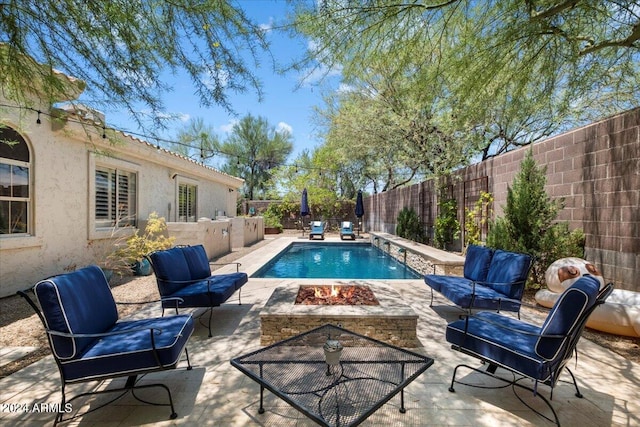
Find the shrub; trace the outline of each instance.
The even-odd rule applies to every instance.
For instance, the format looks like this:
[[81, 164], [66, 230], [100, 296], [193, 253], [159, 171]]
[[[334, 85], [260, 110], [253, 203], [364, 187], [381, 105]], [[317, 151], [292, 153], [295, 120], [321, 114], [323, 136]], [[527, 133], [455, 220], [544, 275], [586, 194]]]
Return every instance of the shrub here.
[[413, 208], [406, 207], [402, 209], [397, 218], [396, 234], [401, 237], [409, 239], [418, 242], [425, 242], [425, 236], [424, 229], [417, 214]]
[[559, 258], [575, 256], [584, 257], [584, 235], [582, 230], [569, 231], [568, 223], [554, 223], [559, 210], [563, 208], [563, 199], [551, 200], [545, 191], [546, 177], [546, 167], [538, 168], [534, 161], [532, 152], [528, 151], [521, 165], [521, 169], [514, 179], [513, 186], [508, 188], [507, 203], [504, 209], [504, 217], [499, 217], [491, 224], [487, 238], [487, 246], [494, 248], [527, 253], [535, 258], [528, 284], [528, 288], [536, 288], [545, 284], [544, 274], [549, 265]]
[[449, 198], [447, 199], [443, 199], [439, 204], [440, 211], [435, 221], [434, 228], [434, 238], [435, 246], [441, 249], [445, 249], [446, 245], [451, 243], [460, 236], [460, 224], [457, 218], [457, 201], [453, 198]]
[[118, 249], [111, 255], [112, 259], [123, 259], [130, 264], [141, 261], [145, 256], [154, 251], [167, 249], [171, 248], [176, 238], [165, 236], [167, 226], [164, 217], [159, 217], [157, 213], [153, 212], [149, 216], [143, 235], [137, 229], [132, 236], [127, 239], [125, 247]]
[[465, 208], [465, 247], [469, 245], [478, 245], [482, 244], [482, 228], [488, 221], [491, 216], [491, 212], [490, 207], [494, 199], [490, 193], [486, 192], [481, 192], [480, 198], [476, 202], [473, 209]]
[[[276, 228], [282, 231], [281, 216], [276, 213], [271, 209], [267, 209], [263, 214], [264, 220], [264, 224], [266, 228]], [[274, 205], [269, 205], [272, 206]]]

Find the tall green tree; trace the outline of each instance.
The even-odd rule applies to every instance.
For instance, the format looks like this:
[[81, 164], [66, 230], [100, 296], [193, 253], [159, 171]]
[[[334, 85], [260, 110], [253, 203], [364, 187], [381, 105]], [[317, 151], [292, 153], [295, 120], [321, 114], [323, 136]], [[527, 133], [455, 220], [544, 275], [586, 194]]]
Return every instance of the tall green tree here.
[[57, 70], [86, 82], [85, 102], [98, 109], [114, 107], [127, 109], [141, 125], [149, 115], [154, 125], [161, 124], [166, 115], [162, 95], [172, 89], [162, 79], [163, 73], [183, 73], [189, 77], [202, 106], [220, 105], [232, 110], [229, 92], [253, 90], [260, 96], [260, 84], [253, 70], [257, 63], [258, 53], [269, 48], [263, 30], [249, 18], [234, 0], [223, 0], [195, 2], [186, 0], [96, 1], [63, 0], [44, 2], [32, 0], [6, 0], [0, 7], [0, 82], [7, 91], [4, 95], [26, 103], [31, 92], [42, 93], [52, 102], [62, 99], [75, 99], [74, 93], [57, 75]]
[[544, 284], [544, 273], [552, 262], [560, 258], [573, 256], [584, 257], [584, 235], [581, 229], [570, 231], [566, 222], [556, 222], [557, 213], [564, 207], [563, 199], [551, 199], [546, 192], [546, 167], [538, 167], [535, 162], [532, 151], [528, 150], [521, 164], [520, 170], [514, 179], [513, 185], [508, 187], [507, 199], [503, 216], [490, 223], [487, 239], [487, 246], [495, 248], [531, 254], [534, 258], [530, 281], [536, 286]]
[[172, 150], [194, 160], [204, 163], [211, 159], [217, 154], [219, 154], [220, 146], [220, 141], [215, 131], [211, 125], [206, 125], [203, 118], [194, 118], [181, 129], [177, 132], [177, 142], [172, 144]]
[[[613, 0], [598, 2], [563, 0], [539, 2], [515, 0], [493, 0], [480, 2], [471, 0], [415, 0], [400, 2], [392, 0], [325, 0], [321, 2], [306, 2], [298, 6], [294, 21], [296, 31], [313, 39], [308, 56], [297, 65], [310, 73], [320, 70], [340, 70], [346, 83], [362, 81], [371, 82], [371, 67], [394, 59], [395, 69], [374, 69], [377, 83], [410, 78], [409, 93], [435, 94], [435, 97], [417, 98], [415, 120], [442, 131], [445, 138], [454, 138], [464, 134], [469, 138], [481, 137], [484, 145], [477, 147], [480, 154], [488, 157], [531, 142], [570, 126], [640, 105], [640, 13], [635, 0]], [[379, 92], [386, 100], [403, 99], [392, 94]], [[424, 129], [417, 133], [420, 138], [425, 136]]]
[[221, 146], [220, 151], [227, 156], [227, 162], [222, 167], [223, 172], [245, 179], [244, 189], [245, 197], [253, 200], [259, 197], [264, 197], [269, 189], [268, 183], [274, 170], [285, 163], [293, 149], [292, 136], [287, 130], [277, 130], [269, 124], [265, 117], [255, 117], [249, 114], [235, 124], [231, 133]]

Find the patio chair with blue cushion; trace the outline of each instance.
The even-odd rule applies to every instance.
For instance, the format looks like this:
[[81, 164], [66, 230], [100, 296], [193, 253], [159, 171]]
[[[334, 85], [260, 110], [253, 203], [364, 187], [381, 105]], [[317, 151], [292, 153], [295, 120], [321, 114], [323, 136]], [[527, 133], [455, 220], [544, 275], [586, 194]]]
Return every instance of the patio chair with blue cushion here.
[[311, 224], [311, 229], [309, 233], [309, 238], [310, 240], [314, 238], [315, 236], [319, 236], [321, 240], [324, 240], [325, 226], [325, 224], [321, 221], [312, 221]]
[[209, 313], [208, 330], [208, 336], [212, 338], [211, 324], [214, 307], [218, 307], [225, 302], [237, 291], [240, 304], [240, 288], [249, 281], [247, 274], [239, 271], [240, 263], [227, 263], [236, 265], [236, 272], [221, 274], [212, 274], [208, 257], [202, 244], [193, 246], [179, 246], [165, 250], [155, 251], [147, 256], [155, 273], [157, 285], [162, 299], [162, 309], [173, 308], [177, 315], [179, 308], [208, 308]]
[[[52, 353], [61, 377], [62, 387], [62, 400], [54, 424], [81, 416], [77, 414], [63, 420], [63, 416], [74, 400], [80, 397], [94, 394], [121, 393], [115, 398], [91, 410], [95, 410], [120, 398], [129, 392], [140, 402], [171, 407], [171, 419], [177, 418], [169, 388], [163, 384], [138, 384], [138, 377], [148, 373], [176, 368], [184, 350], [189, 368], [191, 370], [186, 345], [194, 329], [192, 316], [188, 315], [130, 320], [119, 320], [116, 304], [103, 271], [98, 266], [89, 266], [76, 271], [52, 277], [38, 282], [32, 289], [38, 304], [24, 291], [18, 292], [32, 307], [44, 325]], [[66, 396], [66, 386], [70, 384], [111, 379], [125, 377], [127, 382], [123, 386], [78, 394], [69, 400]], [[135, 390], [160, 388], [165, 390], [168, 396], [168, 403], [153, 403], [139, 399]]]
[[433, 291], [435, 290], [452, 302], [469, 313], [473, 310], [487, 310], [516, 312], [520, 316], [519, 312], [527, 278], [532, 265], [533, 259], [530, 255], [474, 245], [470, 245], [467, 249], [463, 270], [463, 277], [447, 275], [426, 274], [424, 280], [431, 290], [431, 306], [433, 302]]
[[345, 237], [349, 237], [354, 240], [355, 240], [356, 237], [354, 232], [353, 223], [350, 221], [344, 221], [341, 223], [340, 236], [341, 240], [344, 240]]
[[[455, 380], [460, 367], [464, 367], [480, 373], [488, 375], [510, 385], [518, 398], [536, 413], [548, 420], [560, 425], [558, 417], [550, 402], [553, 397], [553, 391], [564, 369], [570, 374], [578, 397], [582, 397], [573, 374], [566, 365], [571, 358], [577, 351], [576, 346], [588, 318], [598, 305], [603, 304], [614, 288], [611, 283], [600, 289], [600, 282], [592, 276], [588, 275], [582, 277], [564, 291], [548, 314], [544, 323], [540, 326], [493, 312], [480, 312], [449, 324], [446, 329], [446, 340], [452, 344], [452, 349], [477, 358], [489, 366], [486, 371], [464, 364], [457, 365], [454, 370], [449, 391], [454, 392], [454, 383], [483, 388], [503, 388], [504, 385], [492, 387], [483, 383], [472, 383]], [[527, 404], [516, 392], [516, 387], [532, 391], [534, 396], [539, 396], [551, 410], [553, 419], [539, 412]], [[549, 401], [538, 392], [538, 384], [545, 384], [551, 388]], [[512, 373], [506, 378], [495, 374], [499, 367]], [[525, 384], [532, 381], [532, 387]]]

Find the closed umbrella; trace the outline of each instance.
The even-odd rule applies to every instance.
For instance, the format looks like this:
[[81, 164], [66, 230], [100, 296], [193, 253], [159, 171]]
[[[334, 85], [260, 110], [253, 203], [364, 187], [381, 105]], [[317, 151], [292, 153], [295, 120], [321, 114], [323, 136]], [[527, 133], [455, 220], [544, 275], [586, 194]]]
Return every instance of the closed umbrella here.
[[303, 235], [304, 235], [304, 217], [310, 215], [310, 211], [308, 203], [308, 198], [307, 189], [305, 188], [302, 193], [300, 212], [302, 219], [302, 221], [301, 219]]
[[360, 230], [362, 223], [362, 219], [361, 219], [364, 215], [364, 209], [362, 192], [360, 189], [357, 194], [356, 204], [355, 209], [355, 214], [357, 218], [358, 216], [359, 222], [358, 231], [358, 235], [359, 237]]

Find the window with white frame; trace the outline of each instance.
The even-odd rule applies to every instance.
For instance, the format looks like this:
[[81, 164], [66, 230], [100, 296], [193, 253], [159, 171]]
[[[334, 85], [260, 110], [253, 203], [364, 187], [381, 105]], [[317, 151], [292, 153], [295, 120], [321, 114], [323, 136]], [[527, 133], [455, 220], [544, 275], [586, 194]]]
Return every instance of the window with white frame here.
[[96, 166], [95, 171], [95, 220], [96, 228], [111, 227], [115, 226], [120, 227], [129, 225], [136, 226], [136, 198], [137, 178], [136, 173], [102, 166]]
[[197, 186], [192, 184], [184, 183], [180, 183], [178, 186], [178, 221], [183, 222], [195, 222], [197, 217], [196, 215], [197, 197]]
[[32, 234], [31, 217], [32, 207], [30, 173], [31, 168], [29, 147], [23, 137], [15, 130], [6, 126], [0, 126], [0, 235], [25, 235]]

